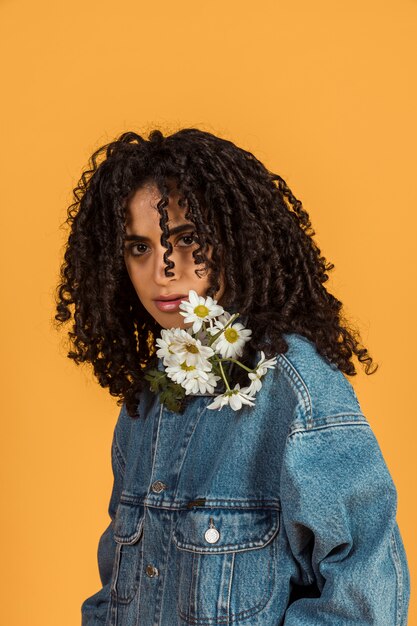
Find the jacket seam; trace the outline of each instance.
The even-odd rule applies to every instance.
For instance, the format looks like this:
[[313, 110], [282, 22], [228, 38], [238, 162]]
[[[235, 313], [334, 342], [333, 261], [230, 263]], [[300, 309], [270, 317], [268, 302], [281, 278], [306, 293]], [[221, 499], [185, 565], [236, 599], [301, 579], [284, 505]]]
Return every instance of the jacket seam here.
[[279, 362], [284, 372], [285, 372], [295, 388], [297, 395], [301, 401], [309, 422], [312, 421], [312, 400], [307, 385], [299, 372], [289, 359], [282, 353], [277, 355], [277, 362]]
[[124, 475], [125, 470], [126, 462], [119, 446], [117, 440], [117, 436], [115, 432], [114, 442], [113, 443], [114, 453], [114, 457], [121, 472]]
[[403, 584], [401, 564], [396, 541], [395, 534], [395, 529], [394, 527], [391, 534], [390, 543], [390, 551], [396, 573], [397, 589], [396, 617], [395, 622], [395, 626], [401, 626], [402, 605], [403, 593]]
[[337, 415], [350, 415], [361, 416], [365, 422], [367, 421], [361, 410], [357, 396], [353, 388], [351, 390], [360, 410], [350, 410], [325, 417], [317, 418], [313, 416], [313, 404], [310, 392], [308, 386], [300, 372], [291, 360], [283, 353], [277, 354], [277, 362], [281, 362], [282, 369], [285, 372], [295, 388], [297, 394], [301, 401], [301, 409], [304, 410], [304, 415], [301, 416], [301, 420], [296, 417], [290, 425], [288, 436], [291, 436], [294, 428], [298, 430], [301, 427], [294, 425], [305, 420], [306, 425], [306, 429], [310, 430], [315, 428], [317, 422], [334, 417]]
[[333, 416], [329, 416], [325, 418], [320, 418], [328, 420], [336, 418], [340, 421], [333, 421], [330, 423], [320, 424], [311, 426], [303, 427], [296, 427], [289, 433], [287, 439], [291, 438], [294, 434], [307, 434], [311, 432], [319, 430], [323, 430], [331, 428], [347, 426], [365, 426], [370, 428], [370, 424], [364, 417], [362, 414], [353, 414], [349, 413], [351, 414], [346, 414], [346, 417], [352, 417], [356, 415], [363, 418], [362, 419], [350, 420], [339, 420], [342, 414], [338, 414]]

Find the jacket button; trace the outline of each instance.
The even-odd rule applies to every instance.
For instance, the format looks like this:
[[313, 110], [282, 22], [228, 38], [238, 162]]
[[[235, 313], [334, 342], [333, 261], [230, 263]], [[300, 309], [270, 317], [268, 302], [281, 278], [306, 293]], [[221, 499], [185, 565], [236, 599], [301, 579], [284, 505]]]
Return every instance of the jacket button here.
[[209, 524], [209, 528], [205, 531], [204, 535], [205, 539], [208, 543], [215, 543], [219, 540], [220, 536], [220, 535], [219, 531], [215, 527], [212, 516], [211, 518], [210, 516]]
[[156, 577], [159, 575], [159, 571], [158, 570], [154, 565], [150, 564], [148, 564], [146, 568], [146, 575], [151, 578]]
[[216, 543], [219, 539], [220, 535], [217, 529], [213, 528], [210, 528], [206, 530], [205, 534], [205, 538], [208, 543]]
[[151, 488], [154, 493], [159, 493], [166, 489], [167, 487], [167, 485], [161, 481], [159, 479], [152, 484]]

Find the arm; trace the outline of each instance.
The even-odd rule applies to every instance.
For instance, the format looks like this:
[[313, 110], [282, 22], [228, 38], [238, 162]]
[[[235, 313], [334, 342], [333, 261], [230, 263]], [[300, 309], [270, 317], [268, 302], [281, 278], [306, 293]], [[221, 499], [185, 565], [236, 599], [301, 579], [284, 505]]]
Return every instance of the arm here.
[[[324, 420], [314, 428], [294, 430], [288, 439], [284, 456], [281, 486], [283, 524], [300, 575], [294, 601], [286, 608], [284, 626], [348, 626], [352, 625], [393, 626], [406, 626], [410, 587], [409, 574], [404, 548], [396, 520], [397, 492], [369, 423], [361, 416], [338, 416]], [[315, 598], [302, 593], [304, 585], [306, 590], [315, 587], [318, 591]]]
[[128, 418], [123, 404], [114, 430], [111, 451], [111, 457], [113, 476], [113, 485], [108, 510], [111, 521], [99, 540], [98, 549], [98, 565], [102, 587], [98, 592], [84, 600], [81, 607], [82, 619], [82, 626], [99, 626], [105, 623], [110, 597], [110, 588], [113, 565], [115, 554], [115, 544], [113, 532], [114, 520], [122, 489], [125, 465], [125, 457], [122, 451], [124, 442], [126, 438], [125, 434]]

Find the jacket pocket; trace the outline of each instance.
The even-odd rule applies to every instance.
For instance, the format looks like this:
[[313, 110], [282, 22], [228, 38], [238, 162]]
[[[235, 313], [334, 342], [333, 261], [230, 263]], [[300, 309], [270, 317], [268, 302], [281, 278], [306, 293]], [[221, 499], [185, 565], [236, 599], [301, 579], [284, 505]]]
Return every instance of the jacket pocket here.
[[114, 527], [114, 537], [116, 544], [116, 550], [112, 576], [111, 593], [114, 600], [121, 603], [127, 603], [132, 600], [139, 586], [140, 578], [140, 568], [139, 564], [142, 533], [143, 533], [144, 510], [144, 506], [123, 501], [123, 494], [116, 512]]
[[190, 624], [226, 624], [247, 619], [263, 609], [271, 597], [274, 585], [276, 541], [273, 541], [279, 530], [279, 510], [263, 508], [250, 509], [234, 508], [211, 508], [207, 507], [186, 511], [181, 511], [173, 532], [173, 541], [177, 549], [177, 563], [179, 580], [178, 599], [178, 609], [181, 619]]

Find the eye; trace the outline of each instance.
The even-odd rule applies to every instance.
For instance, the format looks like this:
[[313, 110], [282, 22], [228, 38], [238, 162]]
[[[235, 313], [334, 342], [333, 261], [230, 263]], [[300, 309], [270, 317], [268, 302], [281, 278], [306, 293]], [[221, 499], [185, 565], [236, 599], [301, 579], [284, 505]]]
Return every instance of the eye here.
[[185, 246], [179, 246], [182, 247], [189, 247], [194, 244], [198, 240], [197, 236], [195, 232], [191, 232], [191, 233], [184, 235], [183, 235], [177, 240], [180, 241], [185, 241]]
[[146, 252], [146, 250], [140, 250], [137, 252], [133, 251], [136, 249], [140, 249], [140, 247], [147, 248], [147, 245], [143, 243], [134, 243], [128, 246], [127, 247], [127, 252], [132, 256], [140, 256]]
[[[126, 247], [127, 254], [134, 257], [138, 257], [142, 256], [146, 253], [148, 249], [148, 245], [142, 242], [135, 242], [137, 243], [132, 243]], [[183, 235], [179, 237], [175, 243], [175, 246], [182, 248], [188, 248], [192, 246], [198, 239], [197, 234], [193, 231], [188, 234]], [[185, 243], [178, 243], [182, 241]]]

